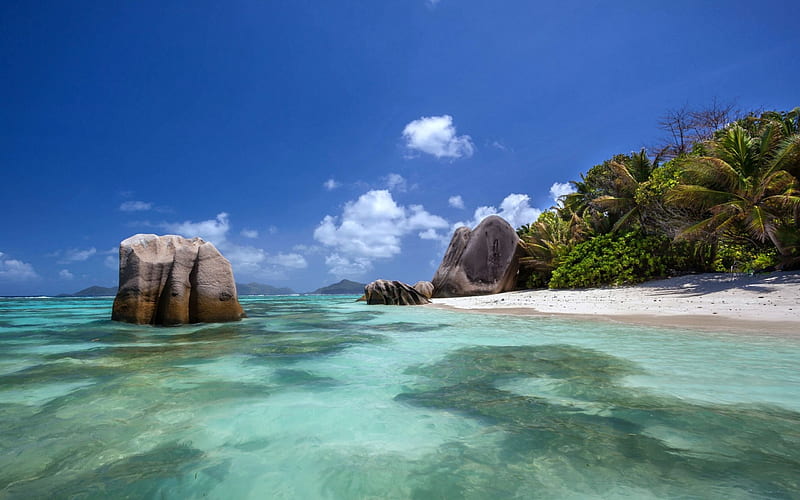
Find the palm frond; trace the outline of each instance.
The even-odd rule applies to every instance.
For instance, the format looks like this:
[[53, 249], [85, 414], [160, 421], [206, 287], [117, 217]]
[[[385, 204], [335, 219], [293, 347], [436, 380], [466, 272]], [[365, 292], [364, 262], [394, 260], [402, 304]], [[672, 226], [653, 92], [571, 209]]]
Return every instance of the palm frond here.
[[726, 130], [717, 144], [717, 150], [719, 157], [738, 171], [745, 177], [751, 177], [757, 168], [756, 156], [758, 151], [756, 142], [745, 129], [738, 125], [734, 125]]
[[632, 218], [634, 222], [639, 215], [639, 211], [638, 207], [634, 207], [626, 213], [616, 222], [612, 228], [612, 233], [618, 232], [620, 229], [625, 228], [630, 226], [632, 222]]
[[592, 204], [600, 209], [601, 211], [613, 213], [619, 213], [625, 211], [630, 210], [630, 206], [633, 202], [632, 198], [627, 198], [611, 196], [602, 196], [593, 200]]
[[746, 226], [750, 234], [759, 241], [764, 242], [767, 238], [772, 239], [775, 231], [774, 216], [762, 208], [763, 207], [755, 206], [749, 212], [746, 221]]
[[629, 170], [627, 166], [622, 163], [615, 161], [610, 161], [607, 166], [613, 175], [616, 193], [617, 195], [624, 194], [632, 197], [635, 192], [638, 182]]
[[728, 190], [741, 189], [741, 175], [728, 163], [718, 158], [705, 156], [703, 157], [692, 158], [686, 161], [683, 174], [684, 178], [687, 183], [700, 185]]
[[681, 230], [678, 234], [678, 239], [706, 239], [715, 233], [722, 223], [723, 224], [731, 218], [726, 214], [718, 214], [702, 220]]
[[702, 210], [707, 210], [715, 206], [727, 203], [737, 198], [735, 194], [730, 192], [714, 190], [703, 186], [680, 184], [671, 189], [666, 196], [667, 202], [679, 206], [693, 208], [698, 208]]
[[777, 150], [771, 160], [769, 166], [769, 171], [784, 170], [796, 176], [800, 175], [800, 133], [796, 133], [784, 139], [779, 145]]

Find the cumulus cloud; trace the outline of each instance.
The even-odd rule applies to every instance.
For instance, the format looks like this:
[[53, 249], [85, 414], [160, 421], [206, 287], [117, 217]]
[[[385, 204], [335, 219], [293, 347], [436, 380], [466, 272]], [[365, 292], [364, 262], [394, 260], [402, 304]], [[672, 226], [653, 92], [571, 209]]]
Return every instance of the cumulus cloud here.
[[63, 264], [75, 262], [84, 262], [97, 253], [97, 249], [93, 247], [88, 249], [70, 249], [63, 251], [58, 251], [51, 255], [59, 256], [58, 263]]
[[224, 212], [218, 213], [215, 219], [198, 222], [186, 221], [179, 223], [165, 223], [161, 225], [167, 230], [174, 233], [188, 238], [199, 237], [214, 244], [216, 246], [221, 246], [226, 240], [227, 234], [230, 228], [229, 219], [229, 215]]
[[561, 197], [575, 192], [575, 189], [572, 184], [568, 183], [564, 183], [554, 182], [550, 188], [550, 194], [555, 203], [560, 204], [561, 200], [560, 199]]
[[335, 252], [325, 258], [325, 262], [329, 269], [329, 273], [337, 277], [350, 276], [360, 276], [372, 269], [372, 260], [367, 258], [355, 257], [350, 258], [344, 257]]
[[[247, 245], [241, 245], [230, 241], [228, 237], [231, 227], [229, 215], [222, 211], [213, 219], [198, 222], [186, 221], [179, 223], [163, 223], [162, 227], [170, 231], [185, 237], [193, 237], [198, 236], [214, 244], [226, 258], [230, 261], [235, 273], [242, 273], [250, 276], [262, 278], [285, 278], [290, 270], [306, 268], [308, 264], [302, 255], [295, 253], [280, 253], [273, 255], [260, 248]], [[244, 230], [240, 233], [246, 237], [256, 237], [258, 233], [252, 230]]]
[[302, 255], [295, 253], [278, 253], [277, 255], [269, 256], [267, 257], [266, 262], [277, 266], [280, 266], [291, 269], [305, 269], [308, 265], [306, 260]]
[[153, 204], [148, 202], [138, 201], [125, 201], [120, 205], [119, 210], [127, 212], [147, 211], [151, 209]]
[[448, 202], [449, 205], [454, 208], [460, 209], [464, 209], [465, 207], [462, 197], [459, 195], [456, 195], [449, 197]]
[[491, 145], [495, 148], [502, 151], [508, 151], [508, 148], [500, 142], [498, 141], [493, 141]]
[[258, 238], [259, 234], [257, 230], [245, 229], [243, 229], [240, 233], [242, 237], [253, 239]]
[[314, 238], [333, 252], [325, 259], [331, 273], [338, 276], [359, 275], [370, 269], [374, 260], [390, 258], [399, 254], [401, 250], [401, 241], [404, 236], [419, 231], [428, 237], [431, 231], [448, 228], [449, 225], [445, 219], [429, 213], [420, 205], [402, 206], [397, 204], [388, 190], [372, 190], [360, 196], [357, 200], [346, 203], [341, 215], [337, 217], [329, 215], [325, 216], [314, 232]]
[[430, 228], [418, 233], [419, 239], [430, 240], [434, 240], [441, 239], [442, 235], [438, 233], [435, 229], [430, 229]]
[[475, 148], [469, 135], [457, 136], [452, 117], [448, 115], [443, 116], [423, 117], [407, 124], [403, 130], [402, 135], [406, 142], [406, 147], [410, 150], [418, 151], [433, 155], [438, 158], [451, 158], [470, 157], [473, 153]]
[[452, 227], [466, 226], [472, 229], [485, 218], [491, 215], [498, 215], [508, 221], [510, 225], [516, 229], [524, 224], [528, 224], [536, 220], [542, 212], [541, 210], [530, 206], [530, 196], [523, 194], [515, 194], [511, 193], [502, 200], [499, 209], [493, 206], [482, 206], [477, 208], [474, 213], [471, 221], [457, 223]]
[[331, 191], [341, 186], [341, 184], [333, 179], [334, 178], [329, 179], [323, 183], [323, 186], [326, 190]]
[[62, 279], [66, 280], [70, 280], [74, 278], [74, 275], [67, 269], [63, 269], [59, 271], [59, 277]]
[[39, 278], [32, 265], [16, 259], [10, 259], [7, 255], [0, 251], [0, 280], [7, 281], [24, 281]]
[[395, 173], [390, 173], [385, 179], [387, 188], [391, 191], [399, 192], [403, 192], [407, 191], [408, 187], [406, 179], [400, 175]]

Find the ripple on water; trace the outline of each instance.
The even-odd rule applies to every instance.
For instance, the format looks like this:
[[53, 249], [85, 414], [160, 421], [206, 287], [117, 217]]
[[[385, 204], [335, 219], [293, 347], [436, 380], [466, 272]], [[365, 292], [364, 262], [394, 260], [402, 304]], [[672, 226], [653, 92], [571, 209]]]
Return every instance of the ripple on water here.
[[797, 342], [553, 319], [463, 314], [424, 308], [373, 307], [336, 297], [248, 297], [241, 300], [250, 318], [236, 323], [157, 328], [109, 322], [111, 299], [0, 299], [0, 498], [91, 497], [362, 498], [798, 498], [800, 460], [800, 377], [796, 368], [800, 347]]

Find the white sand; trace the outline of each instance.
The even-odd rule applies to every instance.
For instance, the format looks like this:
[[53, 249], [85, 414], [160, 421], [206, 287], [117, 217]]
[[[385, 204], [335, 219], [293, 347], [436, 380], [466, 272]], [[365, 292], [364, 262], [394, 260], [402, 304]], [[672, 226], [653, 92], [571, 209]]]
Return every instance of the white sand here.
[[635, 286], [576, 290], [539, 290], [512, 292], [494, 295], [439, 299], [433, 299], [434, 306], [443, 308], [515, 314], [570, 315], [601, 318], [619, 321], [670, 326], [688, 326], [702, 329], [746, 331], [800, 336], [800, 272], [778, 272], [752, 276], [740, 274], [707, 274], [686, 276], [650, 282]]

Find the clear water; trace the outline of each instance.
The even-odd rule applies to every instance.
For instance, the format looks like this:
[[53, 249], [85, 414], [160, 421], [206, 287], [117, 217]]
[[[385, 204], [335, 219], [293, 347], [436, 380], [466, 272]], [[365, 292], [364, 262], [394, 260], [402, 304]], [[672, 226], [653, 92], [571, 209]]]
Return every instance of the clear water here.
[[138, 327], [109, 321], [111, 299], [0, 299], [0, 498], [284, 498], [288, 499], [583, 498], [800, 498], [800, 340], [788, 338], [645, 328], [606, 323], [470, 314], [415, 307], [366, 306], [349, 298], [299, 297], [255, 297], [242, 300], [250, 318], [240, 323], [199, 325], [170, 328]]

